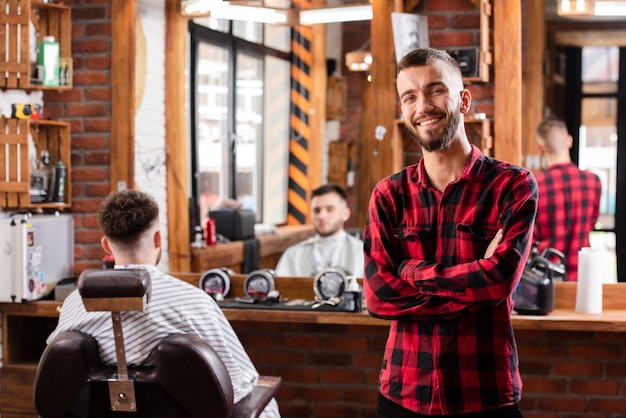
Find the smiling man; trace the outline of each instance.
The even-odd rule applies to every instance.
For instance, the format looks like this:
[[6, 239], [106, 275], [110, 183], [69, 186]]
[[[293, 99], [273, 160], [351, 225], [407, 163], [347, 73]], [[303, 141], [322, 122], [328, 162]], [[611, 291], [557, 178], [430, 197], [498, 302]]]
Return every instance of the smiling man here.
[[372, 192], [364, 231], [365, 293], [368, 310], [373, 317], [391, 320], [379, 382], [378, 417], [411, 418], [430, 416], [497, 418], [522, 417], [519, 407], [522, 390], [516, 343], [511, 323], [512, 295], [519, 282], [529, 251], [537, 205], [537, 186], [533, 175], [526, 169], [485, 156], [468, 141], [463, 120], [471, 105], [471, 94], [463, 85], [461, 71], [456, 61], [445, 52], [433, 49], [418, 49], [409, 53], [399, 62], [396, 84], [406, 126], [423, 151], [422, 161], [380, 181]]

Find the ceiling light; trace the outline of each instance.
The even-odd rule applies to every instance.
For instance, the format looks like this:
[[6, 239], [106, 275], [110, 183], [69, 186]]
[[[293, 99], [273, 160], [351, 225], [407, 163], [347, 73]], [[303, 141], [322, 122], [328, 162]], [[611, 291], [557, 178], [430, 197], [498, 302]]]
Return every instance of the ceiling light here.
[[346, 53], [345, 58], [345, 63], [347, 67], [350, 71], [369, 71], [372, 63], [372, 56], [370, 51], [363, 51], [359, 50]]
[[626, 2], [620, 1], [596, 1], [594, 5], [594, 14], [597, 16], [626, 16]]
[[626, 2], [624, 1], [583, 0], [558, 0], [558, 14], [565, 17], [603, 16], [626, 16]]
[[211, 17], [216, 18], [232, 20], [237, 20], [250, 21], [262, 23], [279, 24], [289, 24], [289, 9], [277, 9], [262, 7], [235, 5], [228, 4], [230, 5], [222, 5], [211, 9], [209, 13]]
[[330, 23], [354, 21], [371, 20], [373, 16], [373, 12], [371, 4], [359, 5], [339, 7], [332, 7], [316, 9], [304, 9], [299, 11], [299, 21], [301, 25], [309, 25], [325, 23]]
[[364, 4], [335, 7], [309, 9], [281, 8], [276, 8], [256, 6], [247, 6], [219, 0], [182, 0], [181, 9], [184, 15], [193, 17], [204, 16], [232, 20], [239, 20], [275, 24], [308, 25], [365, 20], [371, 20], [373, 12], [371, 4]]

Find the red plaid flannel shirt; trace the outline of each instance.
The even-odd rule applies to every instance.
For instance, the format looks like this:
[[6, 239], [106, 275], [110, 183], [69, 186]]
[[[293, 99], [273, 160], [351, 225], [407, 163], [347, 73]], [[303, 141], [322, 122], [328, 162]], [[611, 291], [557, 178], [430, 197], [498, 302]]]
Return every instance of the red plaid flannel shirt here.
[[534, 241], [539, 243], [538, 248], [540, 252], [547, 248], [554, 248], [564, 253], [568, 281], [577, 281], [578, 252], [580, 248], [589, 246], [589, 232], [593, 230], [599, 216], [601, 192], [601, 182], [598, 176], [588, 171], [580, 170], [574, 163], [565, 163], [551, 166], [536, 174], [539, 193], [538, 210], [534, 233]]
[[[523, 168], [484, 156], [475, 146], [460, 177], [449, 185], [443, 193], [429, 186], [423, 161], [379, 182], [372, 193], [364, 233], [365, 275], [364, 288], [368, 310], [372, 316], [392, 320], [379, 379], [379, 389], [382, 395], [405, 408], [426, 415], [457, 414], [484, 411], [520, 402], [522, 385], [518, 367], [518, 354], [511, 323], [512, 295], [518, 284], [529, 253], [537, 202], [537, 190], [534, 175]], [[504, 230], [504, 238], [492, 258], [483, 259], [486, 250], [499, 228]]]

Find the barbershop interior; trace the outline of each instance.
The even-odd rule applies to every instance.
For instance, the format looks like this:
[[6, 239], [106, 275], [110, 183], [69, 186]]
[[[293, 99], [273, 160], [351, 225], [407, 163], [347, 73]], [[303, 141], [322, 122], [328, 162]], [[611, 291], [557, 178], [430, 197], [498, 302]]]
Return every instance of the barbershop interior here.
[[[578, 252], [578, 278], [565, 275], [562, 255], [551, 262], [545, 253], [530, 252], [509, 313], [524, 390], [518, 405], [526, 418], [626, 418], [626, 227], [619, 213], [626, 213], [626, 144], [617, 139], [625, 134], [626, 92], [626, 1], [567, 0], [0, 0], [0, 342], [0, 413], [3, 418], [108, 416], [323, 417], [376, 418], [381, 370], [392, 321], [370, 313], [364, 295], [367, 267], [360, 274], [332, 263], [301, 274], [280, 273], [283, 253], [302, 242], [320, 242], [316, 224], [318, 188], [331, 184], [339, 186], [345, 235], [363, 241], [372, 192], [381, 180], [421, 161], [423, 152], [405, 123], [396, 85], [397, 65], [405, 54], [418, 47], [444, 50], [457, 61], [472, 102], [462, 119], [470, 144], [484, 155], [520, 166], [537, 176], [548, 164], [537, 138], [537, 126], [549, 115], [564, 121], [571, 140], [571, 163], [598, 176], [601, 184], [596, 222], [583, 249]], [[137, 341], [120, 320], [120, 312], [149, 310], [154, 275], [119, 268], [114, 256], [117, 240], [103, 238], [101, 208], [109, 194], [136, 190], [149, 195], [158, 207], [158, 270], [209, 296], [232, 328], [259, 377], [244, 398], [214, 349], [200, 360], [196, 344], [182, 339], [165, 342], [156, 366], [132, 365], [129, 346]], [[89, 344], [76, 336], [52, 346], [48, 337], [58, 328], [64, 302], [78, 293], [87, 311], [95, 310], [109, 324], [113, 364], [104, 366]], [[295, 264], [317, 264], [303, 252], [292, 254]], [[266, 412], [276, 403], [281, 415]], [[355, 256], [362, 267], [362, 251]]]

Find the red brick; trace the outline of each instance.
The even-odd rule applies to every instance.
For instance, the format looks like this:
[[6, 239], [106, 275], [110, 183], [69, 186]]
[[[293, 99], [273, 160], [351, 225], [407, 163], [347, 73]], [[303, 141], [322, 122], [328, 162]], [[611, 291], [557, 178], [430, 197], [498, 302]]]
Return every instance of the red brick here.
[[261, 353], [261, 359], [264, 363], [275, 364], [303, 364], [305, 361], [305, 357], [304, 352], [300, 351], [290, 351], [279, 350], [275, 351], [265, 351]]
[[76, 167], [72, 169], [73, 181], [101, 181], [107, 178], [103, 169], [99, 168], [88, 168]]
[[539, 341], [528, 343], [518, 341], [518, 350], [521, 358], [544, 358], [546, 359], [566, 356], [568, 352], [567, 347], [563, 342], [560, 345], [554, 344], [549, 345], [543, 344]]
[[329, 369], [325, 368], [320, 370], [321, 382], [326, 383], [340, 383], [344, 385], [359, 384], [364, 384], [366, 381], [366, 376], [362, 370], [354, 369], [343, 368], [337, 369]]
[[79, 89], [71, 89], [73, 90], [55, 91], [45, 91], [43, 97], [44, 103], [53, 102], [65, 102], [82, 101], [83, 99], [82, 91]]
[[82, 222], [84, 227], [89, 228], [99, 228], [99, 226], [96, 214], [87, 214], [82, 217]]
[[[619, 381], [593, 380], [583, 380], [577, 379], [570, 381], [568, 393], [576, 394], [584, 396], [591, 395], [599, 395], [614, 396], [619, 395]], [[626, 412], [626, 409], [622, 410]]]
[[99, 35], [107, 35], [107, 36], [111, 34], [111, 24], [108, 22], [104, 23], [93, 23], [89, 25], [85, 28], [85, 34], [90, 36]]
[[297, 396], [301, 398], [312, 402], [317, 401], [330, 402], [337, 401], [341, 400], [339, 391], [333, 388], [317, 387], [307, 387], [305, 388], [299, 388], [296, 392]]
[[72, 147], [75, 149], [87, 150], [88, 149], [100, 149], [104, 147], [107, 142], [107, 140], [104, 136], [100, 135], [83, 135], [79, 136], [75, 135], [72, 138]]
[[457, 32], [447, 31], [445, 32], [436, 32], [430, 33], [429, 42], [431, 47], [440, 48], [450, 48], [464, 46], [468, 46], [473, 45], [473, 38], [471, 32]]
[[289, 347], [295, 349], [300, 349], [305, 348], [311, 350], [320, 348], [320, 338], [312, 335], [281, 335], [283, 334], [277, 336], [277, 343], [281, 346]]
[[476, 10], [475, 5], [469, 0], [447, 0], [445, 1], [432, 1], [428, 2], [428, 11], [441, 12], [439, 11], [448, 12], [463, 11]]
[[561, 361], [557, 360], [552, 363], [552, 373], [557, 376], [583, 376], [594, 377], [601, 376], [603, 372], [603, 367], [601, 361], [571, 361], [567, 360]]
[[109, 52], [109, 47], [110, 43], [107, 39], [103, 38], [89, 38], [91, 39], [79, 40], [74, 40], [72, 44], [73, 53], [98, 53]]
[[287, 402], [279, 402], [279, 406], [280, 410], [282, 416], [286, 417], [303, 418], [310, 417], [314, 416], [312, 411], [310, 402], [295, 399]]
[[523, 380], [525, 393], [565, 393], [567, 386], [567, 381], [564, 379], [559, 379], [552, 377], [543, 377], [539, 378], [535, 377], [525, 377]]
[[316, 417], [353, 417], [360, 416], [359, 405], [335, 404], [316, 404], [313, 409]]
[[111, 58], [108, 56], [95, 56], [97, 57], [92, 57], [87, 60], [86, 64], [86, 68], [91, 69], [109, 69], [111, 66]]
[[75, 21], [103, 19], [108, 16], [108, 8], [104, 7], [93, 7], [82, 6], [78, 7], [72, 7], [72, 20]]
[[586, 412], [586, 403], [585, 399], [578, 397], [563, 397], [549, 396], [538, 400], [537, 404], [538, 410], [561, 412], [559, 413], [572, 412]]
[[[72, 210], [77, 213], [96, 213], [101, 203], [102, 199], [82, 199], [73, 197], [72, 206]], [[76, 236], [81, 235], [77, 233]]]
[[88, 119], [84, 121], [84, 127], [85, 131], [90, 132], [110, 132], [110, 119]]
[[450, 27], [457, 29], [476, 29], [476, 31], [480, 36], [480, 16], [477, 12], [476, 14], [457, 14], [450, 17]]
[[617, 414], [624, 414], [626, 410], [626, 399], [608, 398], [602, 397], [604, 398], [593, 398], [588, 401], [588, 412], [596, 412], [610, 414], [608, 413]]
[[447, 28], [448, 22], [448, 20], [446, 16], [442, 15], [429, 15], [428, 18], [428, 25], [429, 31], [432, 31], [436, 29], [443, 29]]
[[104, 104], [96, 103], [92, 103], [90, 104], [73, 104], [66, 105], [66, 113], [68, 117], [77, 116], [103, 116], [107, 115], [107, 108]]
[[68, 120], [66, 121], [70, 123], [70, 131], [72, 135], [83, 132], [83, 121], [81, 120]]
[[349, 351], [353, 351], [366, 350], [368, 345], [366, 338], [362, 337], [340, 337], [334, 336], [331, 338], [327, 338], [323, 340], [323, 347], [327, 349], [337, 349]]
[[103, 197], [107, 196], [110, 192], [110, 183], [101, 183], [95, 184], [91, 183], [84, 186], [85, 196], [94, 197]]
[[85, 153], [84, 157], [86, 165], [92, 166], [101, 165], [108, 165], [110, 162], [110, 158], [111, 154], [107, 152], [90, 151]]
[[76, 234], [75, 243], [82, 244], [99, 244], [103, 233], [99, 230], [92, 230], [82, 229], [79, 234]]
[[551, 368], [551, 362], [544, 360], [526, 359], [526, 357], [522, 357], [520, 360], [520, 370], [526, 375], [537, 375], [544, 376], [550, 374]]
[[278, 368], [278, 375], [282, 377], [284, 381], [292, 383], [313, 383], [318, 384], [320, 380], [319, 379], [319, 372], [317, 368], [293, 367], [293, 365], [285, 365], [284, 363], [284, 367]]
[[308, 352], [307, 365], [315, 366], [315, 365], [326, 368], [331, 367], [347, 367], [352, 365], [352, 357], [349, 351], [343, 352]]
[[621, 357], [616, 345], [610, 345], [602, 344], [604, 345], [590, 344], [580, 344], [578, 345], [569, 345], [569, 351], [571, 358], [581, 358], [596, 359], [600, 358], [605, 359], [616, 359]]
[[[87, 246], [84, 247], [85, 251], [85, 256], [90, 259], [99, 260], [103, 258], [106, 253], [105, 252], [99, 243], [100, 243], [100, 238], [102, 237], [102, 233], [100, 231], [97, 245]], [[100, 263], [101, 265], [101, 260]]]
[[353, 354], [354, 362], [354, 367], [371, 367], [372, 364], [382, 365], [383, 352], [381, 351], [380, 353], [372, 352], [361, 353], [357, 353]]
[[108, 75], [102, 72], [88, 71], [90, 72], [74, 72], [74, 85], [102, 85], [108, 82]]
[[102, 88], [90, 87], [85, 93], [85, 99], [91, 101], [110, 101], [111, 93], [110, 88]]
[[376, 405], [378, 394], [376, 387], [372, 387], [368, 390], [360, 387], [354, 388], [351, 387], [343, 389], [343, 395], [342, 399], [347, 402], [353, 402], [368, 403], [372, 405]]

